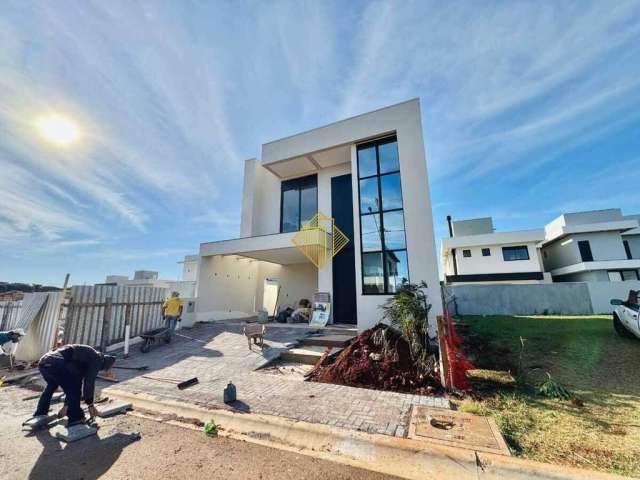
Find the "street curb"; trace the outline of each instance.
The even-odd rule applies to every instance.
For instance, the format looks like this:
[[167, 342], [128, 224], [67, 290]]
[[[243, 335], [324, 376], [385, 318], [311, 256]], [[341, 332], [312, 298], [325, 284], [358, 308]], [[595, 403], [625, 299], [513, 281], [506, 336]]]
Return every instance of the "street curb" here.
[[492, 479], [537, 480], [581, 480], [587, 478], [595, 480], [612, 480], [625, 478], [617, 475], [542, 463], [506, 456], [440, 445], [404, 438], [362, 432], [263, 414], [243, 413], [220, 409], [214, 409], [176, 401], [141, 393], [133, 393], [108, 387], [104, 391], [110, 396], [132, 403], [135, 408], [172, 416], [178, 419], [196, 419], [204, 422], [213, 419], [220, 428], [220, 435], [336, 462], [407, 479], [415, 480], [429, 478], [464, 480]]

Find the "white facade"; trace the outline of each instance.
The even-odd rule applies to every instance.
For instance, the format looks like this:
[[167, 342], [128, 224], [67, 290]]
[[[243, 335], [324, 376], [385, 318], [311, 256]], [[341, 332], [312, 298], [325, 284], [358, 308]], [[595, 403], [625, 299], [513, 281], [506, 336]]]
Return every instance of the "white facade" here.
[[541, 261], [539, 244], [544, 238], [544, 229], [507, 232], [494, 232], [492, 218], [486, 218], [456, 221], [451, 224], [452, 237], [442, 239], [441, 248], [441, 259], [445, 282], [449, 284], [514, 283], [538, 283], [549, 281], [549, 277], [544, 274]]
[[[545, 238], [542, 249], [545, 269], [549, 271], [555, 281], [609, 281], [640, 280], [640, 255], [636, 255], [639, 225], [637, 216], [623, 216], [619, 208], [603, 210], [563, 214], [545, 226]], [[624, 246], [626, 240], [628, 247]]]
[[[198, 320], [221, 319], [253, 314], [263, 306], [263, 287], [266, 279], [277, 280], [280, 286], [278, 305], [295, 305], [302, 297], [311, 300], [315, 292], [329, 292], [334, 303], [332, 313], [337, 322], [356, 323], [359, 329], [369, 328], [381, 319], [380, 306], [390, 297], [399, 277], [407, 270], [410, 282], [426, 281], [433, 317], [442, 311], [438, 279], [427, 170], [423, 142], [419, 99], [415, 99], [262, 145], [262, 160], [252, 159], [245, 161], [240, 239], [200, 244], [196, 309]], [[297, 230], [303, 223], [303, 210], [309, 206], [339, 222], [354, 217], [340, 228], [348, 232], [349, 243], [328, 265], [317, 269], [291, 242]], [[368, 225], [375, 223], [380, 241], [380, 252], [371, 251], [368, 227], [364, 226], [366, 252], [362, 252], [361, 229], [361, 212]], [[369, 201], [368, 187], [377, 184], [381, 196], [376, 203], [382, 214], [360, 211], [360, 200]], [[371, 271], [379, 262], [383, 273], [380, 285]], [[350, 303], [354, 306], [352, 318], [335, 318], [350, 310], [344, 307]], [[369, 178], [364, 170], [371, 160], [377, 169]], [[395, 160], [395, 168], [387, 167], [390, 160]], [[397, 221], [404, 216], [404, 229]], [[316, 204], [311, 200], [314, 190]]]
[[[544, 229], [498, 233], [493, 233], [493, 226], [490, 218], [468, 220], [452, 223], [453, 237], [442, 239], [441, 258], [442, 266], [447, 283], [529, 283], [540, 281], [568, 282], [617, 281], [640, 280], [640, 235], [639, 216], [623, 216], [620, 209], [603, 210], [563, 214], [546, 225]], [[529, 259], [505, 262], [503, 256], [494, 255], [494, 251], [517, 245], [527, 247]], [[538, 280], [532, 278], [542, 275]]]

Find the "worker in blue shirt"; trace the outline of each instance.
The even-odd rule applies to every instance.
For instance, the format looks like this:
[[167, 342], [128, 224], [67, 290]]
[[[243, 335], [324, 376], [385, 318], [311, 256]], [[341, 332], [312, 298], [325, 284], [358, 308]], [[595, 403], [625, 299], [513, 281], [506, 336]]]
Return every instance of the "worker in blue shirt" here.
[[98, 416], [94, 404], [95, 381], [99, 372], [109, 370], [115, 362], [115, 357], [100, 353], [90, 346], [74, 344], [65, 346], [47, 353], [40, 359], [38, 367], [47, 384], [41, 395], [34, 417], [47, 415], [50, 407], [52, 396], [57, 388], [61, 387], [65, 394], [66, 400], [60, 416], [68, 415], [68, 425], [84, 422], [84, 413], [80, 405], [81, 396], [88, 406], [90, 417]]

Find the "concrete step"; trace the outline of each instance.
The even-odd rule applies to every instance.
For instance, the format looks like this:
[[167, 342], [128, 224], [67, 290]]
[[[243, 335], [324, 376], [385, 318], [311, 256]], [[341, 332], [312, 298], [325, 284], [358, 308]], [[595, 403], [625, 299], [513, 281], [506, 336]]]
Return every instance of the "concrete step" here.
[[302, 345], [309, 346], [339, 347], [344, 347], [350, 342], [354, 335], [342, 334], [338, 335], [334, 334], [328, 334], [326, 335], [315, 335], [303, 338], [301, 341]]
[[[282, 360], [310, 365], [314, 365], [326, 351], [326, 347], [318, 346], [301, 346], [303, 347], [290, 349], [282, 352], [279, 356]], [[332, 352], [332, 353], [336, 351], [335, 347]]]

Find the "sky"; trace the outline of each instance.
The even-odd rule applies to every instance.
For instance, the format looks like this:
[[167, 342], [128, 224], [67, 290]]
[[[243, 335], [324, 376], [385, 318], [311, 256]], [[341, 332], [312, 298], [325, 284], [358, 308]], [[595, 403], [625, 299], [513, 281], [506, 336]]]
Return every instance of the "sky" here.
[[[102, 282], [107, 274], [131, 275], [136, 269], [159, 270], [161, 278], [177, 279], [183, 255], [197, 253], [199, 243], [239, 236], [243, 160], [260, 156], [260, 144], [414, 97], [420, 97], [436, 238], [446, 236], [446, 214], [458, 219], [492, 215], [497, 230], [539, 228], [563, 212], [618, 207], [626, 214], [640, 213], [640, 1], [479, 2], [239, 1], [6, 1], [0, 2], [0, 280], [59, 285], [69, 271], [72, 284]], [[36, 126], [39, 117], [61, 114], [78, 125], [79, 141], [63, 147], [45, 141]]]

